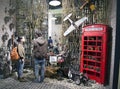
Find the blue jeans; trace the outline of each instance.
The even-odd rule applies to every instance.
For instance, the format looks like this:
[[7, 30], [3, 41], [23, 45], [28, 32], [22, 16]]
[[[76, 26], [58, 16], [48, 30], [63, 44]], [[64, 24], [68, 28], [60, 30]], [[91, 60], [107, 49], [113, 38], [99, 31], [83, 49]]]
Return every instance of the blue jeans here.
[[35, 79], [39, 82], [43, 82], [44, 81], [45, 71], [45, 58], [40, 59], [36, 59], [36, 57], [34, 61], [35, 69]]
[[23, 71], [24, 65], [24, 61], [23, 61], [20, 59], [19, 58], [17, 65], [17, 70], [18, 78], [22, 78], [23, 76]]

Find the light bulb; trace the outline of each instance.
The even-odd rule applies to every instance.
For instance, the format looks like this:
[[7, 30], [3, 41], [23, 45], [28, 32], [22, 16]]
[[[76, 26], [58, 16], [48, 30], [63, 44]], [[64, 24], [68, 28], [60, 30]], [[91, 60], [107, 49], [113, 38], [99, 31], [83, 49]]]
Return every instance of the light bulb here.
[[57, 0], [53, 0], [48, 3], [52, 6], [58, 6], [62, 3], [61, 2]]

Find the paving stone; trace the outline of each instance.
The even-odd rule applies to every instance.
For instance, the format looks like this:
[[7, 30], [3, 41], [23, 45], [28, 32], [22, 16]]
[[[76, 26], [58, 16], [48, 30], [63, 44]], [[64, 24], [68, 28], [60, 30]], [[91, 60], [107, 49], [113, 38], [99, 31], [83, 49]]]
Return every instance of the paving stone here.
[[64, 78], [63, 80], [59, 80], [55, 79], [45, 78], [44, 82], [42, 83], [33, 83], [31, 80], [31, 78], [29, 81], [25, 82], [19, 82], [19, 81], [14, 78], [16, 77], [10, 77], [12, 78], [0, 79], [0, 89], [106, 89], [104, 86], [97, 83], [92, 83], [91, 86], [85, 86], [81, 84], [82, 85], [76, 85], [74, 82], [70, 83], [69, 84], [68, 79]]

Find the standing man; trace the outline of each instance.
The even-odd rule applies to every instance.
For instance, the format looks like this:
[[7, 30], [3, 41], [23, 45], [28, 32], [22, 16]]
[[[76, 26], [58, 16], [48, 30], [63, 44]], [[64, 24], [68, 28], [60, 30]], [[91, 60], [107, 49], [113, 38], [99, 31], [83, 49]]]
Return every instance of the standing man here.
[[48, 47], [51, 48], [49, 47], [53, 46], [53, 41], [51, 37], [51, 35], [48, 40]]
[[33, 48], [34, 60], [35, 70], [34, 68], [35, 72], [35, 82], [43, 82], [44, 81], [45, 71], [45, 59], [47, 55], [47, 40], [46, 40], [42, 37], [42, 33], [40, 31], [36, 31], [38, 32], [35, 32], [35, 38], [33, 42]]
[[25, 81], [23, 77], [23, 72], [25, 60], [25, 51], [23, 45], [24, 41], [25, 43], [25, 39], [22, 35], [22, 37], [18, 37], [18, 47], [17, 45], [18, 49], [18, 53], [20, 57], [20, 58], [17, 63], [17, 67], [18, 79], [20, 82], [24, 82]]

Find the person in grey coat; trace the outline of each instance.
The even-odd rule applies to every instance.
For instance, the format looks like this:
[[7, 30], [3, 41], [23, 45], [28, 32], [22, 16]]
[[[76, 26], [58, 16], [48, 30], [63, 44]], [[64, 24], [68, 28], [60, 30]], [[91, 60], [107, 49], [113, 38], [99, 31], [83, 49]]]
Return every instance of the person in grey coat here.
[[38, 30], [35, 34], [35, 38], [36, 37], [33, 41], [33, 48], [34, 62], [35, 80], [33, 81], [38, 82], [43, 82], [44, 81], [45, 71], [45, 61], [47, 54], [47, 40], [43, 38], [45, 37], [42, 36], [42, 33], [39, 31]]

